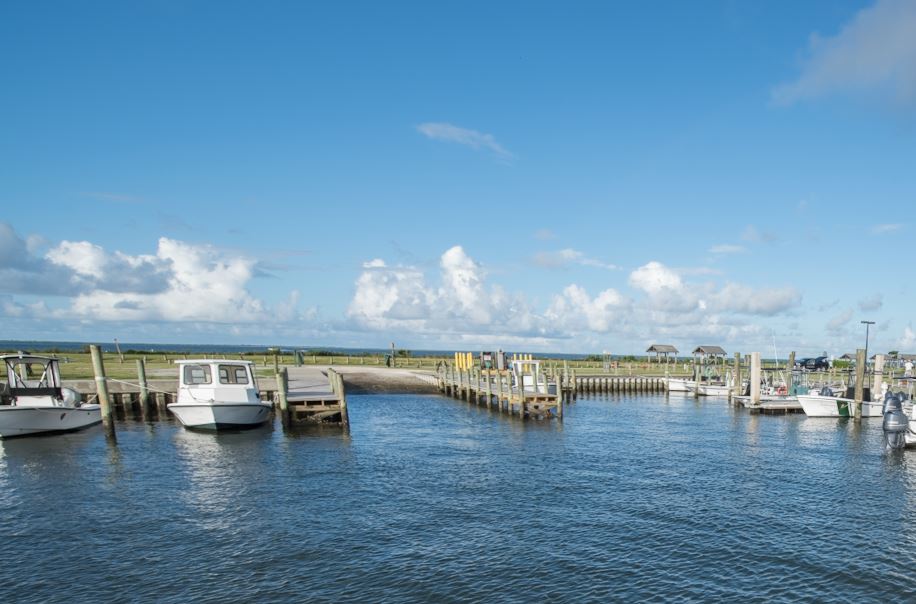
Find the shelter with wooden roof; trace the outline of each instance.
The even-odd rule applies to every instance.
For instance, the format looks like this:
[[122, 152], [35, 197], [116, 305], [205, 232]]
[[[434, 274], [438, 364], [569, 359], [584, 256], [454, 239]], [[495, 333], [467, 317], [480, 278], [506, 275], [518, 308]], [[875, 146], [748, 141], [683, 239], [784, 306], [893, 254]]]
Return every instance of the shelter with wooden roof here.
[[672, 345], [653, 344], [645, 351], [648, 353], [655, 353], [657, 362], [660, 363], [661, 356], [664, 355], [667, 363], [668, 365], [670, 353], [674, 355], [674, 361], [677, 362], [678, 349]]
[[722, 347], [705, 345], [706, 346], [698, 346], [692, 353], [701, 363], [707, 363], [711, 360], [714, 362], [720, 361], [724, 364], [727, 354], [726, 352]]

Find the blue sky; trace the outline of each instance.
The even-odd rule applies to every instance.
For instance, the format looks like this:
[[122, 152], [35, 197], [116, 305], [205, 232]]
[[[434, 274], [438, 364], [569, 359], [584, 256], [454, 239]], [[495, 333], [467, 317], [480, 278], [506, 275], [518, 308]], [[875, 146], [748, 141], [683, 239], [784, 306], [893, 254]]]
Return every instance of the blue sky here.
[[877, 321], [871, 347], [916, 352], [909, 275], [916, 181], [916, 10], [914, 0], [775, 2], [268, 3], [162, 2], [5, 2], [0, 10], [0, 338], [363, 346], [497, 348], [566, 352], [642, 352], [650, 343], [719, 344], [731, 351], [770, 350], [841, 354], [864, 344], [863, 318]]

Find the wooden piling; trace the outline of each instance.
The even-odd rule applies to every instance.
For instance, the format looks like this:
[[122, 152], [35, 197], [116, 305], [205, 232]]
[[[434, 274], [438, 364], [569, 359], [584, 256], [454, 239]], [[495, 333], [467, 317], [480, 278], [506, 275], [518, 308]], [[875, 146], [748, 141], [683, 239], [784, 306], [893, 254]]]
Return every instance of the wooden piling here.
[[743, 394], [741, 391], [742, 382], [741, 373], [741, 356], [740, 352], [735, 352], [734, 365], [733, 371], [734, 377], [734, 382], [731, 391], [733, 396], [739, 396]]
[[350, 428], [344, 382], [341, 374], [330, 368], [328, 374], [331, 379], [331, 383], [332, 389], [339, 398], [341, 425], [348, 433]]
[[288, 388], [288, 370], [284, 367], [276, 374], [277, 394], [282, 426], [288, 425], [290, 417], [289, 411]]
[[864, 386], [866, 363], [866, 353], [864, 349], [857, 349], [856, 354], [856, 380], [854, 394], [854, 418], [857, 420], [861, 419], [861, 413], [862, 403], [864, 396]]
[[756, 407], [760, 405], [760, 393], [761, 363], [760, 352], [754, 352], [750, 354], [751, 362], [750, 379], [751, 401], [751, 405]]
[[871, 400], [876, 401], [880, 400], [883, 383], [883, 370], [885, 361], [885, 357], [882, 353], [875, 356], [875, 364], [872, 388], [871, 391]]
[[105, 433], [107, 438], [112, 441], [116, 440], [112, 410], [101, 351], [98, 345], [90, 345], [90, 350], [96, 385], [97, 396], [101, 410], [101, 416]]
[[792, 394], [796, 394], [792, 391], [793, 385], [793, 374], [795, 363], [795, 351], [791, 351], [788, 356], [786, 374], [786, 393], [791, 395]]
[[145, 419], [148, 415], [149, 411], [149, 393], [145, 367], [145, 363], [144, 359], [137, 359], [136, 363], [137, 365], [138, 379], [140, 391], [139, 396], [139, 404], [141, 412], [141, 416]]

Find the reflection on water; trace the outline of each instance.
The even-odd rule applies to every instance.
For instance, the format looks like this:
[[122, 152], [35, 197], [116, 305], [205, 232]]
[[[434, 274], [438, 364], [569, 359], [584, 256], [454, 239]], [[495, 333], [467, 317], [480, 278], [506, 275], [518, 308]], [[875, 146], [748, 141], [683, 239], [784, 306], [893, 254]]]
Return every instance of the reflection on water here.
[[853, 421], [749, 414], [722, 401], [680, 395], [588, 395], [568, 406], [564, 423], [525, 421], [451, 399], [404, 396], [352, 396], [350, 435], [325, 425], [286, 433], [278, 426], [227, 434], [191, 432], [172, 422], [120, 422], [117, 445], [108, 445], [100, 428], [58, 437], [0, 442], [0, 529], [4, 538], [4, 564], [0, 565], [0, 600], [66, 602], [131, 601], [478, 601], [677, 600], [888, 601], [914, 592], [916, 582], [903, 565], [916, 557], [916, 536], [909, 520], [916, 511], [916, 451], [885, 451], [880, 419]]

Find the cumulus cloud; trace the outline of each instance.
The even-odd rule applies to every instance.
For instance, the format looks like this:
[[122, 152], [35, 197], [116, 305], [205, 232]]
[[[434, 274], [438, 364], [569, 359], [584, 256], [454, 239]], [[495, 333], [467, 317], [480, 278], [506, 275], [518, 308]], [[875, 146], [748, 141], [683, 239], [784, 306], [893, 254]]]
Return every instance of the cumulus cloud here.
[[652, 261], [632, 272], [629, 278], [630, 285], [646, 294], [649, 307], [655, 310], [684, 313], [693, 310], [767, 316], [777, 315], [799, 305], [801, 301], [801, 295], [795, 288], [789, 287], [756, 289], [736, 283], [727, 283], [720, 288], [710, 283], [697, 283], [687, 284], [675, 270], [656, 261]]
[[441, 255], [439, 265], [439, 285], [430, 284], [421, 270], [411, 266], [388, 266], [383, 262], [365, 263], [363, 272], [356, 281], [356, 290], [347, 312], [348, 316], [362, 327], [373, 329], [409, 329], [422, 332], [458, 330], [462, 328], [484, 333], [492, 331], [511, 318], [522, 328], [530, 323], [528, 307], [519, 300], [509, 297], [498, 287], [488, 287], [485, 282], [486, 273], [482, 266], [472, 259], [461, 246], [454, 246]]
[[620, 267], [588, 256], [582, 252], [571, 248], [567, 248], [562, 250], [538, 252], [533, 259], [534, 264], [541, 267], [554, 269], [565, 268], [572, 264], [609, 270], [614, 270]]
[[785, 287], [757, 289], [734, 283], [727, 283], [719, 290], [713, 293], [707, 303], [709, 307], [713, 310], [761, 316], [773, 316], [797, 306], [801, 303], [802, 296], [794, 287]]
[[[0, 293], [36, 296], [59, 295], [66, 306], [57, 305], [53, 313], [55, 317], [95, 321], [161, 321], [172, 322], [195, 321], [226, 323], [253, 322], [268, 318], [268, 308], [248, 292], [247, 285], [257, 274], [257, 261], [237, 254], [229, 254], [211, 246], [191, 244], [163, 237], [159, 239], [155, 254], [128, 255], [119, 251], [111, 252], [89, 241], [62, 241], [41, 257], [30, 252], [28, 241], [20, 236], [8, 224], [0, 223]], [[21, 303], [10, 297], [4, 297], [2, 307], [5, 316], [35, 316], [38, 311], [47, 312], [47, 307]], [[272, 319], [294, 318], [300, 294], [293, 292], [288, 299], [278, 305]]]
[[242, 256], [230, 256], [210, 246], [194, 245], [163, 237], [159, 239], [155, 258], [136, 257], [130, 258], [116, 254], [99, 258], [98, 250], [90, 250], [88, 246], [78, 246], [84, 253], [75, 257], [70, 264], [79, 276], [101, 268], [100, 283], [106, 280], [106, 267], [113, 265], [118, 272], [123, 268], [120, 264], [133, 265], [142, 275], [146, 265], [167, 266], [164, 278], [165, 287], [154, 291], [146, 291], [141, 288], [130, 291], [97, 288], [80, 294], [74, 298], [71, 310], [75, 315], [101, 320], [160, 320], [173, 321], [244, 322], [256, 321], [265, 317], [265, 306], [246, 291], [246, 284], [254, 277], [256, 261]]
[[578, 285], [573, 284], [566, 287], [560, 295], [556, 296], [546, 314], [547, 319], [558, 322], [567, 329], [580, 330], [585, 329], [600, 332], [608, 332], [622, 319], [629, 309], [629, 300], [614, 289], [608, 289], [601, 292], [594, 298], [590, 297], [586, 290]]
[[797, 79], [778, 85], [772, 92], [772, 99], [779, 104], [790, 104], [836, 93], [876, 93], [888, 95], [894, 102], [910, 104], [916, 102], [916, 4], [911, 0], [879, 0], [871, 6], [861, 10], [834, 36], [823, 37], [817, 33], [811, 34], [807, 54]]
[[435, 140], [460, 144], [476, 150], [486, 149], [506, 159], [512, 158], [513, 154], [496, 141], [493, 135], [441, 122], [428, 122], [417, 125], [417, 130], [426, 137]]

